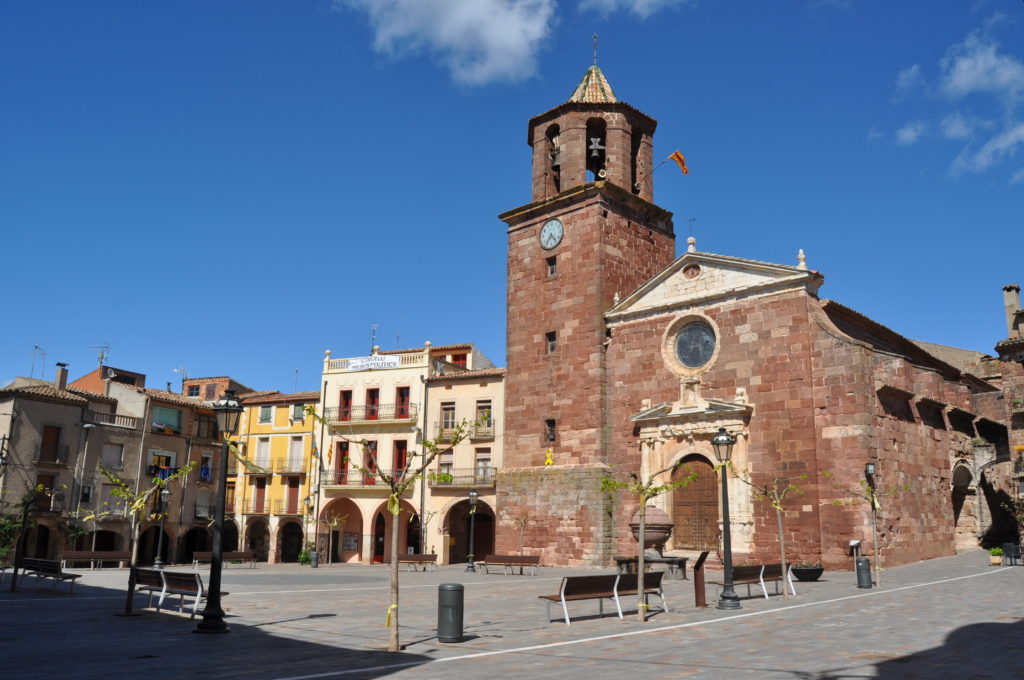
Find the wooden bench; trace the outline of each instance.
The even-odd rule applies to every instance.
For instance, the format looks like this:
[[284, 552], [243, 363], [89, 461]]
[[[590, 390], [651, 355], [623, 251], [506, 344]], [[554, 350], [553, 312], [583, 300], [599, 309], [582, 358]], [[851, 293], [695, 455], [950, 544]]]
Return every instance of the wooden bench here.
[[403, 564], [407, 564], [407, 570], [412, 571], [421, 565], [425, 571], [432, 567], [436, 569], [437, 554], [405, 554], [399, 555], [398, 560], [399, 565]]
[[64, 568], [68, 563], [81, 562], [90, 562], [90, 568], [95, 569], [98, 564], [101, 569], [103, 562], [118, 562], [122, 567], [131, 560], [132, 555], [131, 551], [63, 551], [61, 558], [61, 567]]
[[[199, 574], [192, 573], [136, 568], [135, 573], [136, 591], [148, 591], [150, 595], [147, 606], [152, 606], [153, 596], [159, 594], [155, 611], [159, 612], [166, 598], [170, 595], [179, 595], [179, 612], [183, 612], [185, 596], [193, 597], [191, 617], [194, 620], [200, 601], [205, 601], [207, 594]], [[230, 594], [222, 591], [221, 596]]]
[[[255, 567], [255, 559], [252, 552], [245, 551], [226, 551], [222, 553], [222, 564], [225, 565], [230, 562], [248, 562], [251, 569]], [[212, 552], [207, 552], [195, 551], [193, 554], [193, 570], [197, 569], [200, 563], [208, 563], [212, 561]]]
[[36, 575], [35, 587], [37, 590], [40, 578], [50, 578], [53, 582], [51, 590], [55, 589], [57, 581], [71, 581], [70, 593], [73, 593], [74, 584], [76, 579], [81, 578], [81, 575], [62, 572], [60, 561], [34, 558], [21, 558], [20, 567], [23, 575]]
[[[603, 616], [603, 599], [611, 599], [615, 603], [619, 618], [623, 618], [620, 596], [638, 595], [638, 574], [604, 574], [602, 575], [571, 576], [563, 577], [559, 594], [538, 596], [546, 601], [548, 621], [551, 622], [550, 606], [553, 601], [561, 604], [566, 624], [570, 626], [570, 618], [567, 607], [567, 601], [595, 599], [599, 600], [599, 614]], [[643, 601], [647, 602], [647, 595], [658, 595], [662, 601], [662, 611], [667, 611], [667, 603], [662, 588], [662, 582], [665, 572], [653, 572], [645, 575]]]
[[[663, 564], [668, 565], [669, 575], [677, 579], [687, 580], [686, 567], [688, 561], [688, 557], [645, 557], [645, 568], [653, 564]], [[635, 573], [640, 559], [636, 556], [614, 556], [619, 573]]]
[[524, 568], [529, 568], [533, 570], [534, 575], [539, 574], [539, 556], [515, 555], [486, 555], [483, 561], [477, 563], [478, 566], [483, 565], [485, 572], [489, 574], [489, 568], [493, 566], [502, 566], [504, 574], [508, 576], [510, 568], [519, 567], [519, 573], [522, 574]]
[[[761, 588], [765, 599], [769, 597], [766, 587], [766, 582], [771, 581], [775, 582], [775, 594], [780, 594], [778, 583], [785, 581], [788, 585], [792, 594], [796, 595], [795, 588], [793, 584], [791, 572], [792, 565], [787, 564], [784, 571], [780, 563], [774, 564], [734, 566], [733, 571], [732, 585], [747, 585], [748, 597], [750, 597], [750, 586], [756, 584]], [[724, 581], [710, 581], [706, 581], [724, 588]]]

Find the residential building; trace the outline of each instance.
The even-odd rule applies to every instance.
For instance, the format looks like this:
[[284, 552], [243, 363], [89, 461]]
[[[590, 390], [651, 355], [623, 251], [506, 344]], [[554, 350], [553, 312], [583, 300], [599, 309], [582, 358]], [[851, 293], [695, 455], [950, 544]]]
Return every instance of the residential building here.
[[[377, 473], [419, 468], [423, 459], [422, 440], [452, 430], [464, 421], [473, 422], [477, 397], [482, 405], [489, 398], [494, 408], [501, 408], [500, 372], [478, 376], [476, 383], [437, 383], [438, 392], [449, 395], [435, 399], [433, 378], [445, 375], [464, 375], [495, 370], [492, 362], [473, 344], [433, 346], [428, 342], [421, 348], [385, 351], [375, 347], [371, 356], [334, 359], [328, 350], [323, 368], [324, 394], [319, 405], [326, 424], [323, 438], [324, 464], [318, 501], [320, 524], [318, 547], [329, 561], [356, 562], [379, 562], [389, 560], [393, 515], [386, 510], [390, 492]], [[435, 484], [428, 484], [428, 474], [413, 483], [399, 499], [400, 509], [397, 526], [400, 552], [437, 551], [447, 560], [452, 525], [460, 535], [465, 524], [451, 518], [468, 511], [467, 488], [463, 483], [444, 483], [450, 473], [439, 476], [441, 468], [454, 471], [457, 464], [472, 469], [472, 449], [469, 442], [434, 462], [431, 471]], [[494, 522], [494, 492], [492, 485], [482, 488], [476, 516], [481, 525]], [[485, 443], [496, 440], [484, 438], [485, 418], [474, 438], [484, 465]], [[500, 460], [500, 451], [492, 444], [492, 460]], [[490, 474], [484, 471], [480, 481], [489, 484]], [[498, 423], [492, 408], [490, 423]]]
[[229, 531], [236, 539], [235, 544], [254, 554], [256, 559], [271, 562], [297, 562], [307, 538], [313, 535], [313, 499], [311, 491], [316, 465], [314, 456], [316, 420], [305, 412], [308, 406], [317, 406], [320, 392], [285, 393], [256, 393], [242, 399], [243, 411], [235, 441], [243, 458], [241, 463], [233, 457], [229, 460], [226, 501]]

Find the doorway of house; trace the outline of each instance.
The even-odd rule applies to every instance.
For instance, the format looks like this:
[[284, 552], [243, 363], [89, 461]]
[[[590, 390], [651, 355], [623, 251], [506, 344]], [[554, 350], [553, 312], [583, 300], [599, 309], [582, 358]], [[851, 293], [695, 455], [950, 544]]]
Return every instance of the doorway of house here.
[[382, 513], [378, 513], [375, 521], [374, 536], [374, 545], [373, 562], [380, 563], [384, 562], [386, 533], [386, 521]]
[[303, 533], [301, 528], [297, 523], [289, 522], [280, 529], [281, 536], [280, 540], [281, 554], [281, 562], [288, 563], [298, 562], [299, 555], [302, 549]]

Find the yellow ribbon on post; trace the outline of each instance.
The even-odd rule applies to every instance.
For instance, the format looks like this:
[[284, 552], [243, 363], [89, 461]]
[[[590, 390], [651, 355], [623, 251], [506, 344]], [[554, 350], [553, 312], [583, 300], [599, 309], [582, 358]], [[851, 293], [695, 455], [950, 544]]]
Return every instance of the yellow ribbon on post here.
[[397, 603], [389, 606], [386, 616], [385, 627], [388, 628], [390, 627], [391, 616], [392, 612], [397, 610], [398, 606]]
[[399, 499], [397, 494], [392, 494], [389, 496], [387, 508], [390, 513], [394, 516], [398, 516], [400, 510]]

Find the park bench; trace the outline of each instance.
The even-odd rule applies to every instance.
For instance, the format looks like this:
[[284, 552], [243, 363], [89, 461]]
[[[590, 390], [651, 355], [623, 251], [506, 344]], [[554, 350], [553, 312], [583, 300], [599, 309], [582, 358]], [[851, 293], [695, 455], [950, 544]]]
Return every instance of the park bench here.
[[20, 567], [23, 575], [32, 575], [36, 576], [35, 587], [37, 590], [40, 578], [50, 578], [53, 582], [51, 590], [55, 589], [57, 581], [71, 581], [70, 593], [73, 593], [74, 584], [76, 579], [81, 578], [81, 575], [63, 572], [59, 560], [54, 560], [31, 558], [21, 558]]
[[[147, 606], [152, 606], [153, 596], [159, 594], [155, 611], [159, 612], [166, 598], [170, 595], [179, 595], [179, 612], [183, 612], [185, 596], [193, 597], [191, 618], [194, 619], [200, 602], [206, 599], [207, 593], [199, 574], [191, 573], [137, 568], [135, 572], [136, 590], [141, 591], [148, 591], [150, 595]], [[221, 596], [225, 596], [229, 593], [221, 591]]]
[[[553, 601], [561, 604], [566, 624], [571, 625], [567, 605], [569, 601], [597, 599], [599, 603], [599, 613], [603, 617], [603, 603], [605, 599], [610, 599], [615, 603], [619, 618], [623, 618], [620, 596], [638, 595], [638, 576], [634, 574], [604, 574], [600, 575], [569, 576], [563, 577], [558, 594], [538, 596], [546, 601], [548, 621], [551, 621], [550, 606]], [[667, 611], [667, 603], [662, 588], [662, 582], [665, 572], [653, 572], [644, 576], [644, 590], [643, 599], [646, 604], [647, 595], [658, 595], [662, 601], [662, 611]]]
[[[225, 565], [230, 562], [236, 562], [249, 563], [250, 568], [255, 568], [255, 559], [252, 552], [244, 551], [226, 551], [222, 553], [222, 563]], [[212, 552], [208, 552], [195, 551], [193, 554], [193, 569], [196, 570], [200, 563], [208, 563], [212, 561]]]
[[[679, 557], [672, 556], [668, 557], [645, 557], [645, 567], [655, 564], [664, 564], [668, 566], [669, 575], [677, 579], [687, 579], [686, 572], [686, 566], [688, 562], [688, 557]], [[619, 573], [636, 573], [639, 560], [638, 556], [616, 556], [614, 558]]]
[[131, 551], [63, 551], [61, 555], [61, 567], [64, 568], [68, 563], [81, 562], [89, 562], [90, 568], [95, 569], [98, 564], [101, 569], [104, 562], [117, 562], [122, 566], [127, 562], [131, 560], [132, 555]]
[[521, 575], [524, 568], [529, 568], [533, 570], [534, 575], [539, 574], [539, 556], [513, 555], [498, 555], [493, 554], [486, 555], [483, 561], [476, 564], [484, 566], [485, 573], [489, 573], [489, 568], [492, 567], [502, 566], [505, 575], [509, 574], [509, 569], [518, 567]]
[[407, 570], [412, 571], [421, 565], [425, 571], [432, 567], [436, 568], [437, 554], [405, 554], [399, 555], [398, 560], [399, 565], [403, 564], [407, 564]]
[[[747, 585], [748, 598], [750, 595], [750, 586], [756, 584], [762, 589], [765, 599], [769, 597], [766, 587], [766, 582], [775, 582], [775, 594], [779, 594], [779, 583], [785, 581], [793, 595], [796, 595], [791, 574], [791, 565], [787, 564], [784, 571], [780, 563], [774, 564], [733, 566], [733, 585]], [[708, 582], [724, 588], [724, 581], [717, 581], [709, 580]]]

